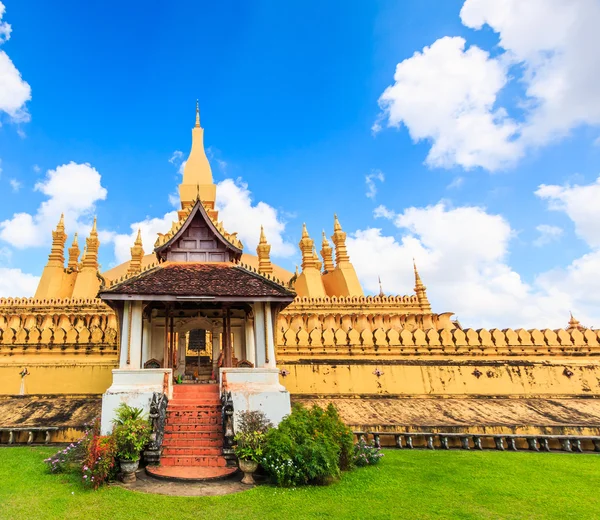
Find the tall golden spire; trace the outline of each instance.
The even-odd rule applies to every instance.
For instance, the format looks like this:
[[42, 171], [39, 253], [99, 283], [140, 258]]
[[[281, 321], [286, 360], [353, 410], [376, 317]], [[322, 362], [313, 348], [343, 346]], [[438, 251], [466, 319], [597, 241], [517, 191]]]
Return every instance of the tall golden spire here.
[[73, 270], [77, 270], [78, 266], [80, 250], [78, 244], [78, 235], [79, 234], [75, 233], [72, 245], [68, 250], [69, 255], [67, 267]]
[[182, 210], [194, 205], [198, 196], [211, 216], [216, 219], [216, 213], [214, 210], [214, 206], [216, 194], [216, 186], [213, 181], [212, 171], [204, 147], [204, 130], [200, 124], [200, 117], [199, 104], [197, 100], [196, 109], [195, 125], [192, 129], [192, 145], [191, 150], [183, 169], [183, 177], [179, 189]]
[[61, 214], [60, 219], [55, 231], [52, 232], [52, 244], [48, 262], [47, 265], [64, 267], [64, 246], [67, 239], [67, 236], [65, 232], [64, 219], [64, 214]]
[[333, 261], [333, 250], [328, 241], [324, 230], [323, 229], [322, 238], [322, 246], [321, 253], [323, 260], [324, 270], [326, 273], [332, 271], [335, 267]]
[[303, 225], [302, 236], [299, 245], [302, 255], [302, 265], [301, 263], [302, 270], [312, 267], [316, 267], [315, 259], [313, 255], [314, 241], [310, 237], [307, 230], [305, 222]]
[[346, 245], [346, 233], [343, 231], [336, 214], [334, 217], [334, 232], [331, 238], [334, 244], [336, 251], [336, 264], [338, 267], [342, 264], [349, 262], [349, 256], [347, 252]]
[[141, 231], [139, 228], [137, 235], [134, 245], [131, 249], [131, 259], [128, 270], [127, 274], [131, 275], [139, 273], [141, 270], [144, 253], [143, 245], [142, 244]]
[[97, 220], [95, 216], [94, 218], [93, 225], [89, 236], [86, 240], [86, 252], [82, 260], [82, 268], [91, 268], [97, 271], [98, 267], [98, 254], [100, 242], [99, 242], [97, 230]]
[[271, 246], [267, 242], [264, 232], [263, 225], [261, 228], [259, 243], [256, 249], [259, 261], [258, 271], [263, 274], [269, 274], [273, 273], [273, 266], [270, 259], [270, 254]]
[[413, 257], [413, 262], [415, 281], [415, 286], [414, 290], [417, 296], [419, 304], [424, 312], [431, 312], [431, 307], [426, 294], [426, 288], [423, 283], [418, 272], [415, 260]]

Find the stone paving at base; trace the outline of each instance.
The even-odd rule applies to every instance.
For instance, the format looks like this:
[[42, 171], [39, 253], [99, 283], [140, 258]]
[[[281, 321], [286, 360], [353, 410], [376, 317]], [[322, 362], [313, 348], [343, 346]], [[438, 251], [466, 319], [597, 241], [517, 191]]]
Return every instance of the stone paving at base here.
[[152, 478], [146, 474], [144, 470], [140, 469], [136, 473], [137, 478], [135, 482], [128, 484], [120, 482], [114, 484], [128, 490], [145, 493], [175, 496], [183, 496], [187, 497], [196, 496], [219, 496], [246, 491], [255, 487], [241, 483], [242, 474], [239, 474], [232, 478], [224, 480], [203, 482], [178, 482]]

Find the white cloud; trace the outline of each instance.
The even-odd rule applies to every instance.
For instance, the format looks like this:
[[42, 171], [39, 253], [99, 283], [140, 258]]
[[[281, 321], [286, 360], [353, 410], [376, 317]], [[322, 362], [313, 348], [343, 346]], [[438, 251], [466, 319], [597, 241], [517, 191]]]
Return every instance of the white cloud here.
[[175, 164], [179, 164], [182, 160], [183, 156], [183, 152], [179, 150], [175, 150], [177, 151], [174, 151], [170, 159], [169, 160], [170, 163]]
[[55, 227], [62, 212], [65, 216], [65, 222], [68, 233], [74, 232], [80, 229], [89, 229], [89, 219], [95, 209], [95, 202], [106, 199], [107, 191], [101, 184], [101, 177], [97, 170], [87, 163], [81, 164], [70, 162], [47, 172], [45, 179], [35, 185], [34, 190], [41, 192], [48, 197], [38, 208], [36, 214], [22, 213], [14, 214], [11, 219], [0, 222], [0, 238], [17, 248], [22, 248], [47, 245], [51, 239], [50, 231]]
[[290, 257], [296, 252], [295, 247], [284, 239], [285, 222], [281, 220], [277, 210], [268, 204], [261, 201], [253, 205], [252, 200], [252, 195], [247, 186], [242, 180], [225, 179], [217, 184], [217, 193], [216, 206], [219, 212], [219, 220], [222, 220], [228, 232], [237, 232], [246, 252], [253, 254], [260, 236], [260, 228], [262, 224], [267, 239], [271, 246], [271, 255], [281, 257]]
[[[24, 104], [31, 99], [31, 89], [28, 83], [23, 80], [21, 74], [7, 54], [3, 51], [0, 51], [0, 112], [5, 112], [13, 122], [24, 122], [29, 121], [30, 117]], [[11, 34], [11, 26], [2, 20], [5, 10], [5, 6], [0, 1], [0, 45], [8, 40]]]
[[464, 325], [475, 327], [565, 327], [569, 310], [573, 310], [580, 319], [589, 321], [599, 312], [590, 303], [596, 296], [588, 295], [583, 298], [568, 294], [570, 283], [578, 283], [582, 294], [585, 292], [582, 273], [592, 274], [595, 257], [584, 261], [580, 259], [567, 269], [569, 278], [559, 271], [547, 273], [538, 277], [533, 284], [526, 283], [508, 263], [510, 243], [515, 234], [510, 225], [502, 216], [488, 213], [484, 208], [473, 206], [449, 208], [444, 202], [423, 208], [409, 208], [400, 214], [380, 207], [380, 215], [391, 219], [400, 231], [399, 237], [385, 236], [377, 227], [357, 231], [348, 237], [348, 249], [364, 289], [374, 294], [379, 291], [378, 276], [382, 280], [384, 291], [389, 294], [412, 294], [414, 283], [411, 258], [415, 258], [435, 312], [453, 311]]
[[21, 182], [15, 179], [11, 179], [10, 178], [9, 183], [13, 191], [14, 192], [18, 192], [22, 186]]
[[41, 170], [42, 169], [38, 166], [40, 165], [34, 164], [32, 168], [35, 173], [39, 173]]
[[465, 178], [460, 176], [457, 176], [448, 184], [447, 189], [457, 189], [461, 187], [464, 184]]
[[547, 201], [550, 210], [563, 212], [574, 222], [576, 234], [586, 242], [591, 248], [600, 248], [600, 213], [600, 176], [594, 183], [587, 185], [573, 185], [567, 184], [563, 186], [555, 185], [541, 185], [534, 194]]
[[367, 188], [366, 197], [374, 200], [377, 192], [376, 180], [383, 183], [385, 180], [385, 176], [381, 170], [373, 169], [370, 174], [365, 177], [365, 180]]
[[555, 241], [559, 240], [563, 233], [563, 229], [557, 226], [542, 224], [536, 227], [536, 230], [541, 234], [538, 238], [533, 241], [533, 246], [540, 247], [546, 245]]
[[[405, 125], [414, 141], [429, 140], [432, 144], [426, 161], [430, 166], [449, 167], [457, 165], [467, 168], [479, 166], [489, 170], [503, 168], [519, 158], [527, 147], [544, 145], [581, 125], [600, 126], [600, 54], [596, 51], [600, 43], [600, 3], [594, 0], [466, 0], [460, 13], [463, 25], [478, 30], [487, 24], [499, 35], [500, 54], [492, 58], [485, 50], [473, 45], [466, 49], [465, 39], [458, 37], [444, 37], [399, 63], [394, 78], [395, 82], [383, 92], [379, 100], [382, 110], [373, 130], [380, 130], [384, 122], [389, 126]], [[524, 114], [519, 122], [508, 117], [506, 107], [498, 106], [498, 95], [509, 82], [523, 84], [525, 97], [514, 104]]]
[[178, 219], [176, 210], [166, 214], [161, 218], [152, 218], [148, 217], [144, 220], [130, 225], [131, 231], [129, 234], [115, 234], [105, 237], [105, 243], [111, 242], [114, 243], [114, 252], [116, 263], [120, 264], [131, 259], [131, 249], [137, 236], [138, 229], [142, 230], [141, 231], [143, 247], [146, 254], [152, 252], [154, 248], [154, 244], [157, 238], [157, 233], [167, 233], [171, 227], [172, 223]]
[[36, 276], [22, 272], [21, 269], [0, 267], [0, 297], [26, 297], [33, 296], [37, 288], [40, 278]]
[[530, 144], [544, 144], [553, 138], [563, 136], [573, 128], [582, 124], [600, 125], [600, 95], [597, 86], [600, 82], [600, 54], [597, 50], [600, 43], [600, 3], [596, 0], [508, 0], [500, 2], [493, 0], [466, 0], [461, 12], [461, 19], [466, 26], [479, 30], [486, 23], [500, 36], [500, 46], [506, 50], [506, 58], [522, 66], [524, 70], [523, 80], [530, 103], [530, 110], [522, 131], [524, 141]]
[[498, 94], [508, 81], [506, 66], [475, 45], [465, 50], [465, 39], [458, 37], [444, 37], [397, 65], [394, 77], [395, 83], [384, 91], [379, 100], [387, 125], [398, 127], [404, 123], [414, 141], [429, 140], [432, 144], [426, 161], [430, 166], [449, 167], [458, 164], [468, 169], [479, 166], [491, 170], [498, 169], [521, 155], [520, 146], [513, 140], [518, 127], [515, 122], [507, 118], [504, 110], [494, 108]]

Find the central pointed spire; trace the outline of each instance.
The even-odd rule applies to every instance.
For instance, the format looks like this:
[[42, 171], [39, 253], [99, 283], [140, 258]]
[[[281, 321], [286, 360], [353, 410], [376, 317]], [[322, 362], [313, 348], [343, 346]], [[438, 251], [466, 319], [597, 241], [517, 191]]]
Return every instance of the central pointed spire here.
[[216, 193], [216, 187], [214, 183], [211, 168], [205, 151], [203, 139], [204, 130], [200, 124], [200, 115], [199, 104], [197, 100], [196, 105], [196, 110], [195, 125], [192, 129], [192, 145], [191, 150], [183, 169], [183, 177], [182, 182], [179, 187], [179, 191], [182, 210], [192, 206], [197, 201], [198, 195], [205, 207], [209, 212], [214, 209], [214, 205]]

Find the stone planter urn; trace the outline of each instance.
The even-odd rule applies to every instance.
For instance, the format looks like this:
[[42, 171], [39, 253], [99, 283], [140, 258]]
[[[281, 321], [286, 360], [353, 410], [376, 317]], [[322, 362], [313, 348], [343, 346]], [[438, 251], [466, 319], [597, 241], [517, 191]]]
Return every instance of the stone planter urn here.
[[125, 483], [131, 483], [136, 481], [136, 476], [135, 472], [139, 466], [139, 459], [134, 461], [122, 459], [119, 460], [122, 473], [122, 481]]
[[257, 462], [250, 460], [239, 459], [239, 466], [241, 470], [244, 474], [244, 476], [241, 482], [244, 484], [251, 485], [256, 484], [253, 478], [253, 474], [256, 470], [258, 466]]

